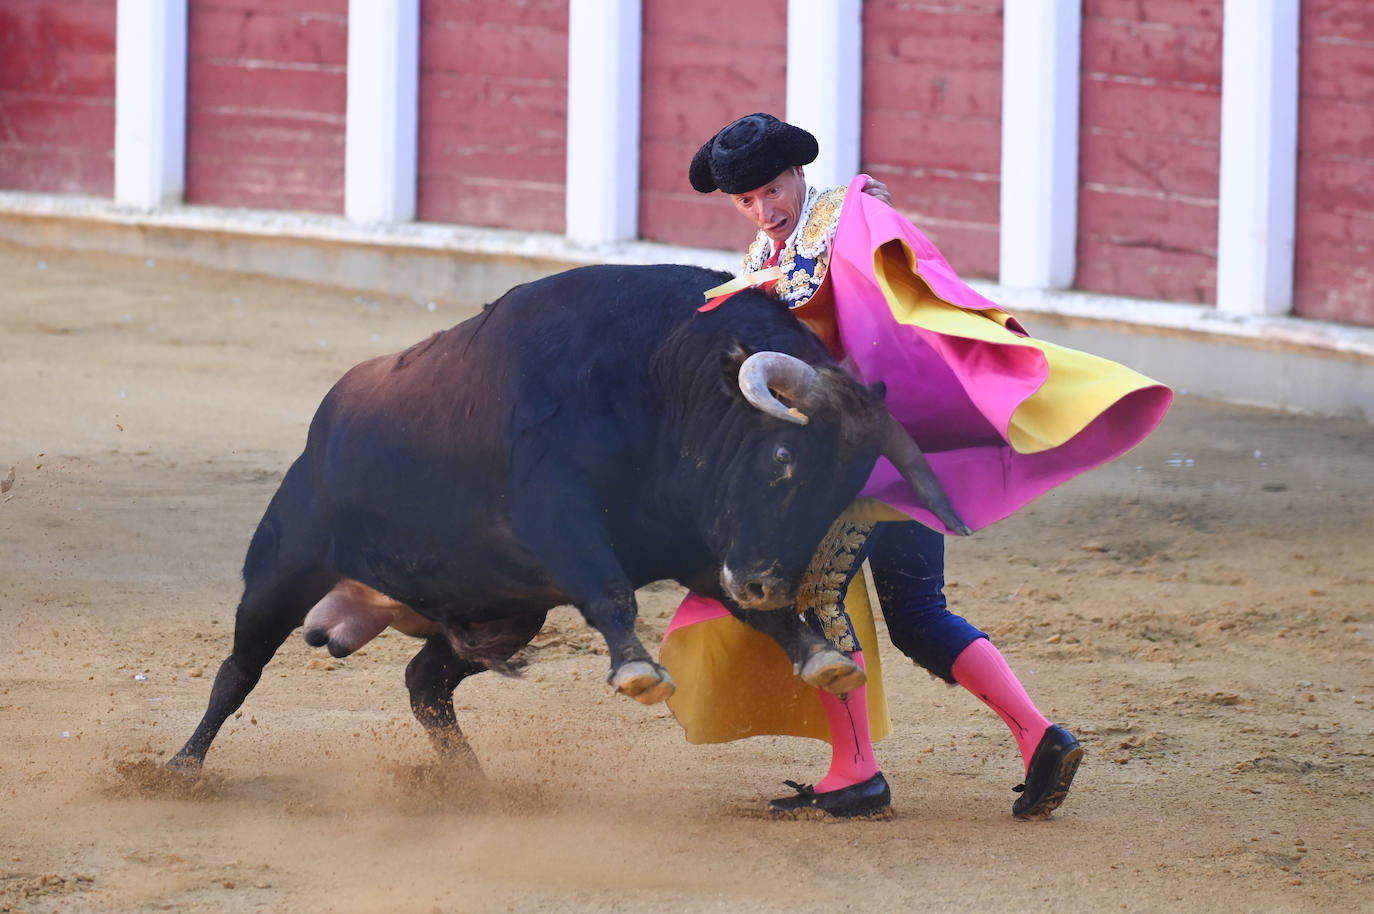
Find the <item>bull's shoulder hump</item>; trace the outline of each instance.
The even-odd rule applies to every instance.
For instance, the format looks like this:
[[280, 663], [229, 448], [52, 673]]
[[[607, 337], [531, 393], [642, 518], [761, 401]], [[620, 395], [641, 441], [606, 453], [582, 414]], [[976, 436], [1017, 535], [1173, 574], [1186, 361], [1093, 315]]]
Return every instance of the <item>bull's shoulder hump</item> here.
[[431, 349], [443, 335], [444, 331], [437, 331], [428, 337], [389, 357], [384, 357], [384, 360], [389, 360], [391, 370], [400, 370], [411, 364], [414, 360], [421, 357]]

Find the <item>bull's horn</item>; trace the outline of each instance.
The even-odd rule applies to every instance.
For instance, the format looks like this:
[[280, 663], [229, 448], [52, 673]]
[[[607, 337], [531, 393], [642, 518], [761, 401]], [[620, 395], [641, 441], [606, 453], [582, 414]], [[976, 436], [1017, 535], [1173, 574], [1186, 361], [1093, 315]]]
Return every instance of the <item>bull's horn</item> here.
[[888, 414], [881, 454], [890, 461], [928, 509], [953, 533], [964, 536], [970, 535], [973, 531], [959, 518], [926, 458], [910, 435], [895, 418]]
[[795, 408], [786, 407], [773, 393], [773, 389], [795, 401], [800, 401], [818, 380], [819, 374], [812, 366], [798, 358], [781, 352], [763, 351], [749, 356], [741, 365], [738, 382], [742, 393], [751, 404], [764, 413], [793, 423], [806, 425], [810, 418]]

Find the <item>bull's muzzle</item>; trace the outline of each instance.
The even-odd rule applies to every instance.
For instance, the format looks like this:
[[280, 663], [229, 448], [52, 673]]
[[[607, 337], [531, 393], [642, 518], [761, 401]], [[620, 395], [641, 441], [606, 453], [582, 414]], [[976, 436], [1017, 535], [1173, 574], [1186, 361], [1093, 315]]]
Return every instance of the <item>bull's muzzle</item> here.
[[779, 577], [769, 572], [735, 574], [728, 566], [722, 570], [721, 579], [724, 589], [734, 602], [744, 609], [764, 611], [778, 610], [793, 605], [795, 598], [795, 590]]

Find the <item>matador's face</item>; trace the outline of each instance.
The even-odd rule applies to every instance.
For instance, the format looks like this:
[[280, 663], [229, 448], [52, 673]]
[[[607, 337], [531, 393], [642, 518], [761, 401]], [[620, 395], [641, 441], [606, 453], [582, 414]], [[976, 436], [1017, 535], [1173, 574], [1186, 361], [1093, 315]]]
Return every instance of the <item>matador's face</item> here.
[[744, 193], [729, 195], [736, 209], [775, 242], [783, 243], [796, 227], [805, 201], [807, 188], [802, 168], [794, 165], [766, 184]]

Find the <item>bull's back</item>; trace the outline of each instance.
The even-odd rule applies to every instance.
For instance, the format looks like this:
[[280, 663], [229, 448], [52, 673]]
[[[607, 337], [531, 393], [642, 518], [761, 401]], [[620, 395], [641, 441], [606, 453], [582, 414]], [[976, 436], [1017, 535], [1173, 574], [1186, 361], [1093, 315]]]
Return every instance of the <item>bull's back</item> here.
[[328, 457], [341, 459], [350, 454], [391, 458], [401, 451], [446, 467], [490, 465], [501, 451], [495, 432], [500, 428], [507, 364], [502, 353], [487, 353], [471, 346], [472, 320], [436, 334], [400, 352], [367, 360], [348, 371], [325, 397], [312, 425], [310, 447], [323, 447]]
[[620, 366], [626, 378], [645, 378], [652, 354], [675, 329], [692, 318], [703, 301], [702, 292], [723, 280], [725, 274], [683, 265], [597, 265], [571, 270], [516, 287], [486, 309], [474, 330], [474, 346], [501, 352], [512, 368], [511, 380], [519, 387], [541, 383], [565, 391], [585, 380], [590, 370], [601, 364]]

